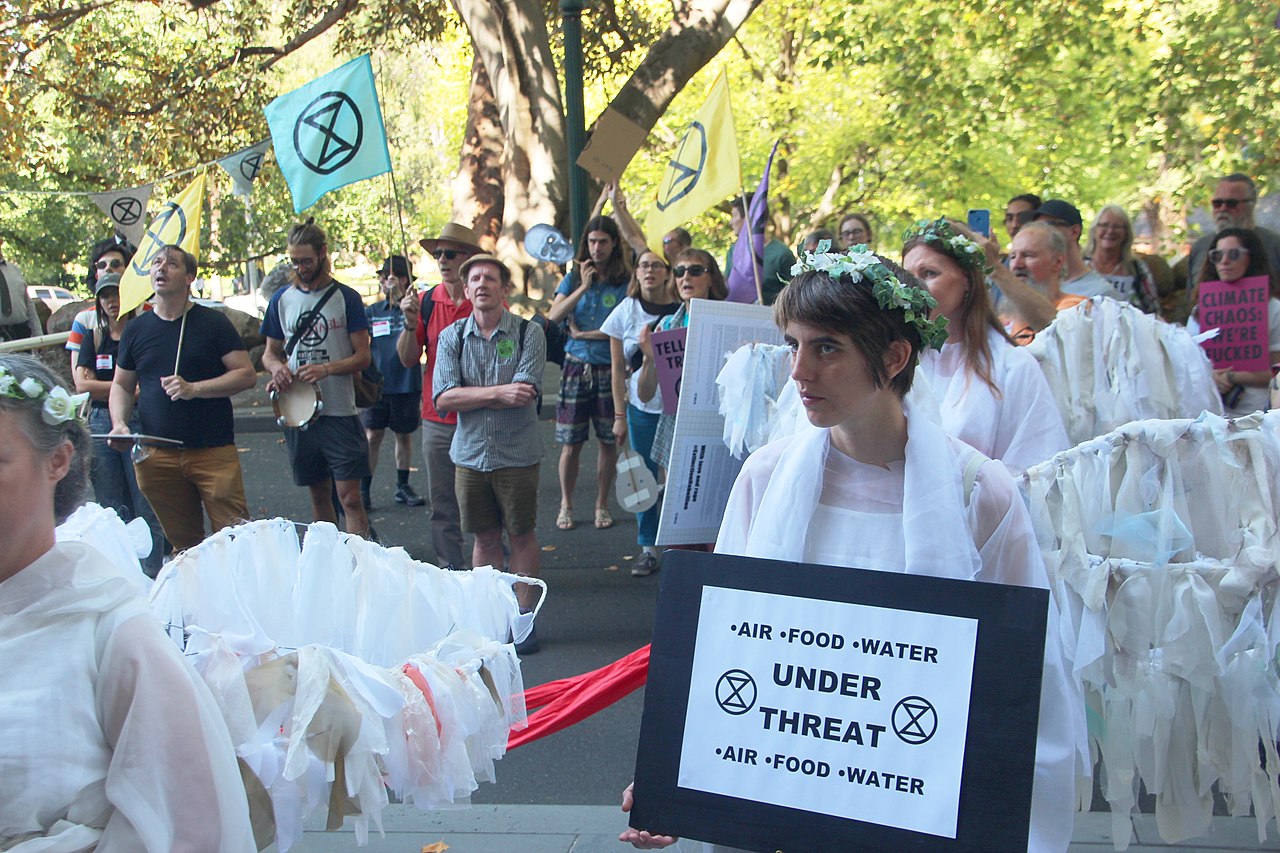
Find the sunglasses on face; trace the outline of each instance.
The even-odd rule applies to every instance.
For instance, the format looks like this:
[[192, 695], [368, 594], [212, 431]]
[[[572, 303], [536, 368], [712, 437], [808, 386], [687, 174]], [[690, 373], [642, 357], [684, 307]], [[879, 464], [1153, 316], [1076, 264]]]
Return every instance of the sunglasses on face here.
[[1218, 209], [1223, 208], [1231, 210], [1235, 210], [1239, 205], [1248, 203], [1252, 201], [1251, 199], [1235, 199], [1213, 198], [1211, 204], [1214, 209]]
[[96, 267], [98, 270], [117, 269], [122, 268], [124, 264], [122, 260], [115, 258], [110, 259], [101, 259], [96, 263]]
[[438, 260], [453, 260], [457, 257], [470, 254], [461, 250], [442, 249], [438, 249], [431, 254]]
[[684, 265], [677, 266], [673, 269], [673, 273], [676, 278], [680, 278], [686, 276], [698, 277], [706, 273], [707, 267], [695, 264], [686, 266]]
[[1231, 248], [1226, 250], [1214, 249], [1209, 252], [1208, 257], [1211, 263], [1216, 264], [1220, 263], [1225, 260], [1229, 262], [1234, 262], [1249, 254], [1248, 248]]

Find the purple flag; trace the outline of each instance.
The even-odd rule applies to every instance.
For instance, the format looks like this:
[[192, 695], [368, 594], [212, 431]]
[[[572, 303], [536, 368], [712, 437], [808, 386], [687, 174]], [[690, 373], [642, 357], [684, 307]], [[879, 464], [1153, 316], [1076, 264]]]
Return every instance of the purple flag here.
[[744, 223], [733, 250], [732, 266], [727, 275], [728, 301], [747, 303], [758, 303], [757, 277], [763, 275], [763, 258], [769, 175], [773, 159], [780, 139], [774, 145], [769, 156], [763, 176], [756, 191], [752, 196]]

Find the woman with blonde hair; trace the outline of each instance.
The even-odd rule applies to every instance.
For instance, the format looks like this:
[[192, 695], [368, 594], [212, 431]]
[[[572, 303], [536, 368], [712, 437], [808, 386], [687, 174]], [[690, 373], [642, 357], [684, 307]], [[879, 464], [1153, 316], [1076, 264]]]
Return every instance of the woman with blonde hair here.
[[1085, 260], [1098, 273], [1110, 282], [1116, 291], [1131, 303], [1146, 313], [1156, 313], [1159, 306], [1159, 297], [1154, 277], [1146, 263], [1133, 255], [1134, 234], [1131, 219], [1122, 207], [1110, 203], [1101, 209], [1091, 225], [1083, 254]]

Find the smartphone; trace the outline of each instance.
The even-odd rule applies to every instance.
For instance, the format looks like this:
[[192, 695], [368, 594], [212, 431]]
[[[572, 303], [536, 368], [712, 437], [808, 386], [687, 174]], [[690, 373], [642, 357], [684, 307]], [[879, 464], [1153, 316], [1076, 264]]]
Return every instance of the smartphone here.
[[991, 237], [991, 211], [988, 209], [969, 209], [967, 215], [967, 224], [969, 228], [975, 232], [987, 237]]

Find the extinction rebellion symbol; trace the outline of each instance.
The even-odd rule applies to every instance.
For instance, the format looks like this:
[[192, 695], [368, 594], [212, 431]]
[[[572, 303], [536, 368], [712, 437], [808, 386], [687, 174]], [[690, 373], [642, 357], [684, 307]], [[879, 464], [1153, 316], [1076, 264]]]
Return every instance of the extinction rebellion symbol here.
[[144, 237], [145, 243], [142, 251], [136, 254], [132, 266], [135, 273], [145, 278], [149, 273], [149, 266], [157, 254], [167, 245], [181, 245], [186, 237], [187, 227], [185, 212], [177, 203], [169, 200], [153, 220]]
[[253, 152], [242, 159], [239, 168], [241, 174], [247, 181], [253, 181], [261, 169], [264, 157], [263, 152]]
[[675, 154], [668, 163], [666, 170], [659, 184], [656, 202], [657, 209], [663, 210], [686, 196], [696, 187], [705, 166], [708, 152], [707, 130], [699, 122], [693, 121], [687, 130]]
[[756, 699], [756, 686], [751, 675], [741, 669], [729, 670], [721, 676], [716, 685], [716, 698], [719, 705], [726, 713], [737, 716], [747, 713], [754, 706]]
[[363, 140], [363, 118], [354, 101], [346, 93], [330, 91], [318, 96], [302, 112], [294, 126], [294, 149], [301, 162], [314, 173], [329, 175], [349, 163], [359, 151]]
[[129, 226], [136, 224], [142, 216], [142, 204], [137, 198], [130, 196], [115, 199], [110, 206], [110, 213], [113, 219], [122, 226]]
[[928, 700], [918, 696], [908, 696], [899, 701], [892, 711], [892, 722], [893, 728], [898, 737], [907, 744], [916, 745], [923, 744], [932, 738], [936, 732], [938, 720], [936, 710]]

